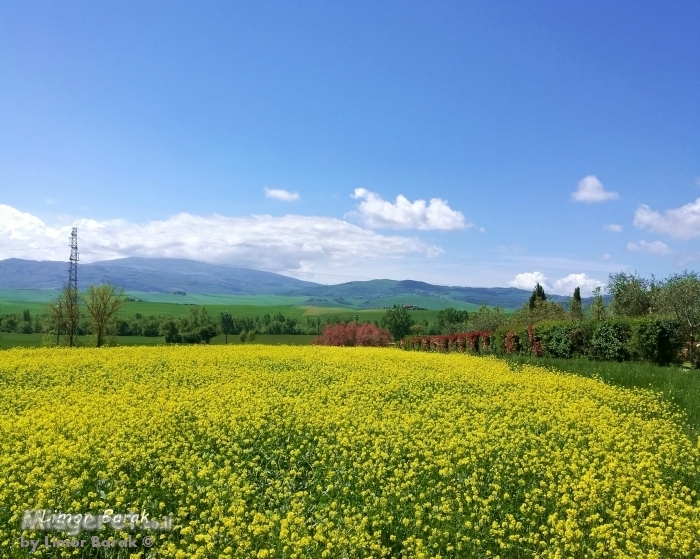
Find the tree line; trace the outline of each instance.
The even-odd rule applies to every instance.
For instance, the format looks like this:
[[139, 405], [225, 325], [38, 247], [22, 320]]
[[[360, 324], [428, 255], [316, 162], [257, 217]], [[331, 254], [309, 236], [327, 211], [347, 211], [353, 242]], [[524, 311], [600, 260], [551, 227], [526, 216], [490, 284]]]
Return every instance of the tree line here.
[[697, 342], [700, 335], [700, 276], [695, 272], [684, 271], [661, 280], [643, 277], [635, 273], [622, 272], [610, 275], [606, 287], [594, 289], [592, 303], [583, 307], [579, 286], [575, 289], [568, 303], [562, 304], [549, 300], [543, 287], [538, 283], [522, 308], [508, 314], [501, 309], [483, 306], [475, 313], [448, 308], [439, 312], [436, 321], [406, 325], [405, 331], [417, 335], [444, 335], [472, 332], [494, 332], [494, 342], [506, 352], [508, 347], [520, 347], [536, 353], [542, 351], [553, 356], [587, 355], [601, 359], [614, 359], [637, 358], [663, 363], [675, 360], [679, 354], [692, 363], [700, 365], [700, 349]]

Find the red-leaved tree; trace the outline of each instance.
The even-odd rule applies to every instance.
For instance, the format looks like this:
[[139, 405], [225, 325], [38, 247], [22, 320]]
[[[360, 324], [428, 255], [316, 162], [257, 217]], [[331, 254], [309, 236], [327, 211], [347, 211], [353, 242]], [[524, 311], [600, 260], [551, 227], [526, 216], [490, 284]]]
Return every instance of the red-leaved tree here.
[[378, 327], [370, 323], [366, 323], [359, 325], [353, 322], [346, 324], [341, 323], [333, 325], [329, 325], [325, 327], [320, 337], [314, 342], [320, 345], [341, 346], [372, 346], [379, 347], [388, 346], [391, 342], [391, 337], [389, 331]]

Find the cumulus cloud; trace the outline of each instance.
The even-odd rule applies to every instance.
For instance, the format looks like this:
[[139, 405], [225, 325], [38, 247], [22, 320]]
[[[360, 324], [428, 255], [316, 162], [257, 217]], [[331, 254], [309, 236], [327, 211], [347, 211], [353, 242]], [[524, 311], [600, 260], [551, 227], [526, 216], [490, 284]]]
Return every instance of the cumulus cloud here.
[[580, 287], [582, 296], [589, 296], [596, 287], [602, 287], [605, 285], [598, 280], [591, 278], [584, 273], [572, 273], [565, 277], [556, 280], [550, 283], [545, 275], [540, 272], [537, 271], [518, 274], [509, 284], [513, 287], [529, 290], [533, 289], [538, 282], [546, 292], [562, 295], [571, 295], [576, 287]]
[[622, 232], [623, 228], [621, 225], [617, 224], [609, 224], [604, 226], [604, 229], [611, 232], [618, 233]]
[[700, 236], [700, 197], [693, 202], [686, 204], [682, 207], [664, 211], [663, 214], [652, 209], [647, 205], [642, 205], [635, 211], [634, 224], [636, 227], [658, 233], [667, 235], [673, 238], [684, 240], [688, 240], [695, 237]]
[[588, 175], [581, 180], [578, 184], [577, 190], [572, 192], [571, 196], [574, 201], [588, 203], [596, 203], [619, 198], [617, 192], [606, 191], [600, 180], [594, 175]]
[[628, 250], [634, 252], [648, 252], [663, 257], [668, 255], [671, 251], [669, 247], [665, 243], [658, 241], [648, 242], [643, 240], [638, 243], [629, 242], [627, 246]]
[[361, 201], [355, 211], [351, 212], [349, 216], [358, 217], [367, 227], [374, 228], [436, 230], [462, 230], [474, 226], [470, 223], [466, 223], [463, 213], [451, 209], [446, 201], [439, 198], [432, 198], [429, 203], [421, 199], [411, 202], [402, 195], [398, 195], [394, 203], [384, 200], [377, 194], [362, 188], [356, 188], [352, 197]]
[[279, 271], [308, 270], [316, 264], [328, 267], [341, 266], [362, 261], [397, 259], [410, 255], [437, 256], [443, 250], [413, 237], [380, 234], [336, 218], [312, 216], [289, 215], [278, 217], [259, 215], [245, 217], [205, 216], [181, 213], [164, 220], [135, 224], [121, 220], [101, 221], [81, 219], [57, 228], [50, 227], [37, 217], [0, 204], [0, 258], [15, 257], [33, 259], [65, 260], [69, 254], [68, 241], [71, 226], [78, 226], [81, 260], [86, 262], [131, 256], [182, 258], [255, 267]]
[[515, 278], [508, 283], [512, 287], [529, 290], [534, 288], [538, 283], [546, 288], [550, 286], [547, 285], [547, 279], [545, 275], [538, 271], [534, 272], [529, 272], [517, 274]]
[[297, 191], [292, 192], [282, 189], [275, 189], [265, 188], [264, 190], [267, 198], [270, 198], [282, 201], [289, 202], [295, 201], [300, 199], [300, 195]]

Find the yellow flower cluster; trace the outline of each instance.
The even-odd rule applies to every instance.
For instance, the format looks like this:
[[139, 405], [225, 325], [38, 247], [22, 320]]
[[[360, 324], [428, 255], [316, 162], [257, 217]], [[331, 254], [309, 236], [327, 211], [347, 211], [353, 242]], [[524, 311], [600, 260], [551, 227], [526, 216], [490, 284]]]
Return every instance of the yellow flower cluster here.
[[392, 349], [264, 346], [12, 350], [0, 353], [0, 557], [97, 557], [96, 549], [39, 547], [34, 554], [20, 546], [21, 539], [44, 539], [46, 532], [21, 527], [24, 511], [37, 509], [96, 514], [105, 510], [146, 512], [151, 518], [173, 516], [173, 529], [147, 532], [103, 526], [100, 538], [155, 537], [154, 547], [100, 549], [99, 557], [218, 558], [446, 558], [450, 557], [635, 558], [700, 557], [700, 447], [681, 427], [681, 417], [651, 392], [623, 390], [592, 380], [529, 366], [515, 372], [496, 358], [403, 352]]

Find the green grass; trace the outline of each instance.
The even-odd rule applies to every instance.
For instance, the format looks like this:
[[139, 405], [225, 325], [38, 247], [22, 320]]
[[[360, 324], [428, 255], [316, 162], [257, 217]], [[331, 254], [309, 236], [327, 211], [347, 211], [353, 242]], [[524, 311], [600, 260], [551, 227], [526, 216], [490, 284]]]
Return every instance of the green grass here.
[[[34, 334], [0, 333], [0, 349], [9, 349], [13, 347], [40, 347], [45, 334]], [[309, 335], [277, 335], [261, 334], [256, 336], [255, 343], [266, 345], [306, 345], [317, 336]], [[163, 336], [156, 337], [134, 336], [116, 336], [115, 340], [117, 345], [129, 346], [144, 345], [148, 346], [155, 345], [165, 345]], [[218, 335], [210, 341], [211, 345], [220, 345], [225, 343], [225, 335]], [[80, 336], [78, 340], [80, 345], [92, 345], [92, 336]], [[228, 335], [228, 345], [241, 344], [239, 336]], [[55, 341], [53, 335], [51, 341]]]
[[688, 421], [688, 429], [697, 437], [700, 433], [700, 371], [696, 370], [687, 371], [675, 366], [663, 367], [648, 363], [626, 362], [602, 362], [583, 359], [567, 359], [541, 358], [517, 356], [507, 358], [508, 362], [518, 365], [527, 363], [549, 367], [587, 377], [597, 377], [607, 383], [633, 389], [637, 388], [648, 389], [661, 393], [666, 400], [671, 402], [686, 412]]

